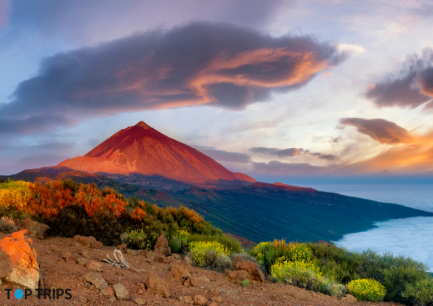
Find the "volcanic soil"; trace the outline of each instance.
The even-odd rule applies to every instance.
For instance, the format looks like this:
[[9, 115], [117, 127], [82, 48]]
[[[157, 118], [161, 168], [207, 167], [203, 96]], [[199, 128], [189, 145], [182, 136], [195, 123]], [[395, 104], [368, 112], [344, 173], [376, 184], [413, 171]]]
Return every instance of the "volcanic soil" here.
[[[123, 254], [125, 260], [136, 269], [145, 270], [141, 272], [137, 272], [116, 267], [101, 261], [109, 255], [112, 259], [115, 247], [103, 247], [93, 248], [79, 245], [71, 238], [49, 237], [44, 239], [33, 239], [33, 246], [37, 253], [43, 272], [43, 282], [46, 289], [58, 288], [63, 289], [71, 288], [72, 300], [63, 299], [53, 300], [31, 296], [26, 300], [7, 299], [5, 288], [11, 288], [5, 284], [0, 285], [0, 305], [139, 305], [190, 305], [180, 300], [188, 300], [188, 295], [192, 300], [199, 295], [208, 300], [207, 305], [304, 305], [354, 305], [341, 299], [274, 282], [267, 280], [262, 283], [252, 281], [246, 289], [240, 284], [231, 282], [226, 274], [191, 266], [185, 263], [182, 256], [169, 256], [164, 259], [165, 263], [150, 260], [139, 252], [130, 251]], [[125, 301], [104, 296], [101, 291], [83, 278], [90, 272], [100, 274], [107, 282], [110, 287], [118, 283], [122, 284], [129, 292], [130, 299]], [[148, 271], [152, 271], [164, 282], [169, 286], [170, 296], [165, 298], [146, 289], [144, 284], [144, 280]], [[187, 270], [194, 277], [201, 279], [197, 287], [188, 287], [183, 285], [171, 275], [171, 269], [175, 264]], [[89, 258], [101, 264], [102, 272], [96, 272], [78, 263], [84, 253]], [[385, 303], [357, 302], [356, 305], [390, 306], [399, 304], [389, 302]], [[0, 239], [7, 237], [5, 233], [0, 233]]]

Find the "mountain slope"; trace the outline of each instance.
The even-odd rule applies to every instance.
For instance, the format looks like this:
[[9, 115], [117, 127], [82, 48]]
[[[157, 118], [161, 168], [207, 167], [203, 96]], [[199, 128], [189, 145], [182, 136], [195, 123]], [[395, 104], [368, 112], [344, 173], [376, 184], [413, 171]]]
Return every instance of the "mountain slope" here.
[[[64, 161], [57, 166], [60, 166], [91, 173], [104, 173], [128, 175], [135, 174], [150, 176], [158, 176], [183, 182], [197, 183], [216, 182], [220, 180], [233, 181], [243, 177], [237, 176], [209, 157], [193, 148], [166, 136], [152, 128], [143, 122], [139, 122], [137, 125], [121, 130], [96, 147], [84, 156]], [[245, 175], [246, 180], [251, 181], [249, 177]]]
[[248, 186], [232, 188], [216, 188], [209, 190], [195, 186], [191, 188], [175, 192], [148, 189], [129, 184], [120, 183], [103, 176], [74, 171], [66, 168], [50, 167], [31, 170], [26, 170], [9, 178], [17, 180], [37, 181], [63, 179], [68, 178], [80, 183], [94, 183], [101, 189], [108, 187], [116, 190], [127, 197], [134, 196], [162, 207], [172, 206], [177, 208], [181, 205], [194, 209], [208, 221], [225, 232], [244, 237], [255, 242], [266, 241], [276, 238], [299, 241], [315, 241], [319, 240], [334, 241], [342, 238], [345, 234], [364, 231], [374, 227], [374, 222], [383, 221], [391, 219], [421, 216], [433, 216], [433, 213], [417, 210], [400, 205], [383, 203], [340, 195], [335, 193], [321, 192], [311, 188], [305, 188], [280, 184], [254, 183]]

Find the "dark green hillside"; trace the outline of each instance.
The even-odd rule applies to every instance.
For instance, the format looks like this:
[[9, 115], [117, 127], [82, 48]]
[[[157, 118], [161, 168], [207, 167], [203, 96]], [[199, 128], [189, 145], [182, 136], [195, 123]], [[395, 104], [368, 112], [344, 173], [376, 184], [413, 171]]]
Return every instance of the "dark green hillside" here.
[[309, 188], [303, 188], [262, 183], [255, 183], [247, 187], [211, 189], [211, 190], [195, 187], [186, 190], [175, 192], [148, 189], [125, 183], [121, 183], [99, 175], [92, 175], [76, 171], [49, 174], [38, 170], [27, 170], [9, 178], [16, 180], [36, 181], [48, 178], [53, 180], [58, 179], [70, 179], [82, 183], [94, 183], [100, 188], [113, 188], [128, 198], [134, 196], [140, 199], [165, 207], [171, 206], [176, 207], [182, 205], [195, 210], [214, 225], [226, 232], [241, 236], [256, 242], [271, 240], [275, 238], [283, 238], [287, 240], [308, 241], [325, 240], [330, 241], [339, 239], [345, 234], [367, 230], [374, 227], [374, 222], [397, 218], [402, 218], [420, 216], [433, 216], [431, 213], [409, 208], [399, 205], [383, 203], [319, 191]]
[[[175, 198], [179, 201], [203, 215], [207, 220], [224, 231], [231, 232], [257, 242], [271, 240], [275, 238], [283, 238], [287, 240], [309, 241], [324, 240], [339, 240], [344, 234], [362, 231], [372, 228], [374, 222], [397, 218], [420, 216], [433, 216], [432, 213], [417, 210], [394, 204], [388, 204], [330, 193], [315, 191], [283, 191], [275, 192], [273, 185], [258, 183], [246, 188], [234, 190], [216, 190], [208, 191], [195, 189], [195, 195], [190, 191], [175, 194]], [[207, 193], [207, 198], [203, 195]]]

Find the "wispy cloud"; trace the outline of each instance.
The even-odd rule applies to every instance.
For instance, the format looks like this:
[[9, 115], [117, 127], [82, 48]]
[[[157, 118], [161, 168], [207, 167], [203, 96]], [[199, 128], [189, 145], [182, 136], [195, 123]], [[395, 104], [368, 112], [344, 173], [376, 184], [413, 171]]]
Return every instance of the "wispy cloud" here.
[[347, 54], [339, 52], [335, 46], [327, 43], [322, 43], [309, 36], [284, 36], [276, 38], [261, 34], [254, 30], [229, 24], [196, 22], [166, 30], [154, 30], [120, 39], [96, 46], [57, 54], [44, 60], [36, 76], [20, 83], [13, 94], [13, 101], [0, 106], [0, 120], [23, 120], [32, 121], [49, 111], [54, 117], [64, 116], [66, 122], [79, 117], [81, 119], [125, 112], [203, 105], [210, 105], [225, 109], [240, 110], [253, 103], [267, 101], [273, 91], [290, 91], [305, 85], [320, 71], [330, 68], [343, 60]]

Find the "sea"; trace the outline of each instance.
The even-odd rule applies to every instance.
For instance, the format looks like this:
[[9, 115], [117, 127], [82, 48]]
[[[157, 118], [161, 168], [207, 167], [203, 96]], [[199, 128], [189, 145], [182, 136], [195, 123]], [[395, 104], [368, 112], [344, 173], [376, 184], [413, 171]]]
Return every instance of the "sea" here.
[[[332, 242], [338, 246], [342, 246], [350, 250], [360, 252], [364, 250], [370, 249], [382, 254], [389, 251], [395, 255], [401, 255], [410, 257], [426, 264], [429, 268], [429, 272], [433, 272], [433, 217], [411, 217], [413, 218], [395, 219], [387, 221], [374, 223], [375, 228], [362, 232], [353, 233], [344, 235], [342, 239]], [[330, 185], [311, 185], [311, 187], [321, 191], [334, 192], [344, 195], [356, 197], [388, 203], [398, 204], [426, 211], [433, 212], [433, 184], [376, 184], [372, 185], [366, 184], [332, 184]]]

